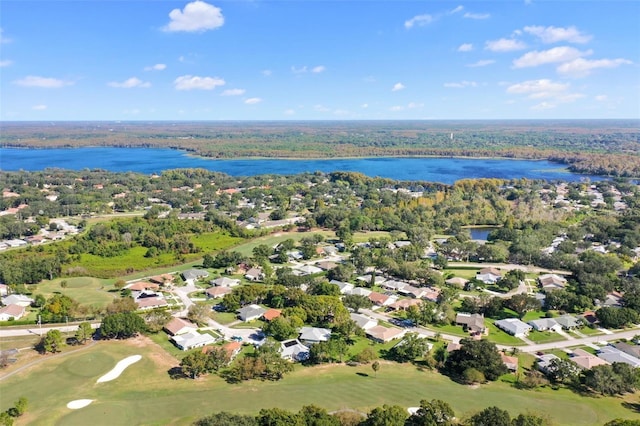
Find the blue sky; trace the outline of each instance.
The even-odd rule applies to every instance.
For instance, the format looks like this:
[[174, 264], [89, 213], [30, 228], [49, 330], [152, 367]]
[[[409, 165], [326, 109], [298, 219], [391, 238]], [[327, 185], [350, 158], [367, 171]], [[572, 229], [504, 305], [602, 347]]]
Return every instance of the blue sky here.
[[240, 1], [99, 1], [93, 0], [57, 1], [3, 0], [0, 5], [0, 120], [278, 120], [594, 118], [640, 118], [640, 1], [455, 1]]

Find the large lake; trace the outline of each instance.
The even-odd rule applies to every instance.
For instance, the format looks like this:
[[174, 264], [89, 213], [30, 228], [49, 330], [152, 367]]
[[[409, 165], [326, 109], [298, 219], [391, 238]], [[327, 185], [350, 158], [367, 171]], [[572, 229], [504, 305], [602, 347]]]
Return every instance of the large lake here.
[[370, 176], [386, 177], [398, 180], [429, 181], [449, 184], [464, 178], [496, 178], [507, 179], [518, 178], [575, 181], [588, 177], [593, 180], [601, 180], [597, 177], [575, 174], [566, 171], [562, 165], [545, 161], [494, 159], [436, 158], [376, 158], [292, 160], [272, 159], [241, 159], [229, 160], [209, 159], [193, 156], [181, 151], [169, 149], [96, 147], [92, 148], [58, 149], [28, 149], [0, 148], [0, 170], [9, 171], [25, 170], [34, 171], [50, 168], [60, 168], [76, 170], [89, 169], [102, 169], [117, 172], [132, 171], [146, 174], [159, 173], [164, 170], [178, 168], [202, 168], [235, 176], [247, 176], [263, 174], [295, 174], [305, 172], [355, 171]]

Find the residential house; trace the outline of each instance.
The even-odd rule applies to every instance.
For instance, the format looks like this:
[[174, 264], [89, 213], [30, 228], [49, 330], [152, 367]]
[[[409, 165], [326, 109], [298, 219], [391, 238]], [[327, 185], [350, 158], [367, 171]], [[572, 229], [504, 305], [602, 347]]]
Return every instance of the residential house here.
[[209, 283], [214, 286], [223, 287], [235, 287], [241, 284], [239, 279], [233, 279], [226, 277], [220, 277], [218, 278], [210, 281]]
[[581, 324], [578, 320], [578, 319], [570, 315], [565, 315], [555, 318], [555, 320], [563, 329], [567, 330], [571, 330], [576, 328], [580, 328]]
[[231, 293], [234, 291], [229, 287], [224, 286], [226, 287], [212, 287], [208, 288], [205, 292], [208, 298], [216, 299], [218, 298], [222, 298], [226, 295]]
[[139, 309], [143, 310], [160, 308], [168, 306], [168, 304], [164, 298], [160, 295], [154, 294], [152, 295], [145, 295], [135, 298], [134, 297], [135, 302], [138, 306]]
[[240, 352], [242, 348], [242, 343], [238, 341], [232, 341], [224, 344], [222, 347], [226, 352], [229, 358], [229, 362], [231, 362]]
[[469, 280], [459, 277], [454, 277], [445, 281], [445, 283], [458, 288], [463, 289], [468, 282]]
[[539, 370], [545, 373], [548, 371], [548, 368], [553, 360], [559, 360], [561, 359], [557, 356], [553, 354], [546, 354], [538, 356], [537, 361], [537, 365]]
[[170, 274], [163, 274], [155, 276], [149, 278], [149, 281], [153, 283], [157, 284], [161, 286], [170, 285], [172, 285], [174, 281], [174, 276]]
[[428, 290], [424, 288], [420, 288], [409, 285], [407, 285], [397, 291], [399, 294], [410, 297], [418, 299], [424, 298], [428, 293]]
[[486, 334], [488, 329], [486, 327], [484, 321], [484, 316], [481, 314], [457, 313], [455, 321], [457, 325], [462, 325], [464, 329], [472, 335], [479, 335]]
[[328, 271], [336, 268], [338, 265], [337, 263], [330, 261], [320, 261], [316, 263], [317, 267], [324, 271]]
[[563, 328], [556, 322], [556, 320], [552, 318], [539, 318], [541, 319], [532, 320], [527, 323], [536, 331], [551, 331], [558, 332]]
[[264, 274], [261, 268], [252, 268], [248, 270], [244, 276], [247, 280], [252, 281], [259, 281], [263, 279], [264, 278]]
[[186, 282], [191, 284], [195, 283], [195, 281], [201, 278], [205, 278], [209, 276], [209, 274], [207, 271], [199, 269], [189, 269], [182, 272], [182, 276], [185, 281]]
[[487, 284], [494, 284], [502, 278], [502, 274], [498, 269], [494, 268], [483, 268], [477, 273], [476, 278], [481, 281]]
[[414, 306], [418, 306], [422, 304], [423, 302], [419, 299], [401, 299], [389, 305], [389, 308], [391, 308], [395, 310], [407, 310], [409, 307]]
[[396, 291], [401, 290], [409, 286], [409, 284], [404, 282], [392, 280], [388, 280], [383, 283], [382, 286], [384, 289], [392, 291]]
[[504, 365], [506, 366], [509, 371], [513, 372], [517, 372], [518, 368], [518, 365], [519, 361], [517, 357], [513, 356], [508, 356], [504, 354], [501, 354], [501, 358]]
[[538, 277], [538, 281], [543, 291], [551, 291], [555, 290], [564, 289], [567, 283], [566, 279], [556, 274], [543, 274]]
[[494, 324], [499, 328], [515, 337], [524, 337], [528, 334], [532, 327], [518, 319], [514, 318], [506, 318], [508, 319], [497, 320]]
[[622, 299], [623, 295], [620, 292], [614, 291], [607, 294], [605, 300], [599, 304], [602, 307], [621, 307], [622, 305]]
[[640, 358], [640, 346], [636, 345], [631, 345], [627, 343], [623, 342], [619, 342], [619, 343], [612, 344], [615, 348], [629, 355], [633, 356], [637, 358]]
[[640, 359], [634, 356], [628, 354], [612, 346], [605, 346], [599, 350], [597, 356], [602, 359], [610, 363], [620, 362], [628, 364], [635, 368], [640, 367]]
[[373, 327], [377, 326], [378, 322], [374, 319], [364, 315], [356, 313], [350, 313], [350, 317], [358, 326], [360, 329], [367, 330]]
[[271, 321], [276, 318], [280, 316], [281, 316], [282, 311], [278, 309], [275, 309], [271, 308], [273, 309], [268, 309], [262, 316], [262, 318], [266, 321]]
[[356, 287], [352, 289], [350, 294], [353, 295], [357, 295], [367, 297], [372, 293], [372, 291], [362, 287]]
[[159, 286], [158, 284], [145, 281], [138, 281], [126, 287], [128, 289], [132, 291], [138, 291], [153, 290], [151, 291], [159, 290]]
[[[369, 275], [358, 276], [356, 279], [357, 280], [365, 284], [365, 285], [369, 285], [371, 282], [372, 277], [369, 273]], [[374, 279], [373, 277], [375, 285], [382, 285], [386, 280], [384, 277], [375, 275]]]
[[329, 340], [331, 336], [331, 329], [312, 327], [302, 327], [300, 330], [299, 340], [308, 346], [317, 343], [321, 342], [325, 342]]
[[2, 304], [6, 306], [14, 304], [19, 306], [26, 307], [30, 306], [34, 301], [34, 300], [24, 295], [20, 294], [12, 294], [3, 298], [2, 299]]
[[388, 328], [378, 325], [365, 330], [366, 335], [373, 340], [382, 343], [388, 342], [394, 339], [402, 337], [406, 331], [401, 329], [392, 327]]
[[170, 338], [175, 344], [179, 349], [185, 351], [215, 343], [215, 339], [212, 335], [205, 333], [206, 334], [201, 334], [196, 331], [191, 331], [186, 333], [178, 335], [173, 336]]
[[374, 304], [378, 306], [389, 306], [397, 301], [397, 297], [379, 293], [375, 292], [371, 292], [368, 297], [370, 301]]
[[169, 334], [173, 336], [174, 335], [178, 335], [196, 331], [198, 330], [198, 326], [185, 319], [179, 318], [173, 318], [164, 326], [164, 330]]
[[349, 283], [343, 282], [336, 280], [332, 280], [331, 279], [330, 284], [334, 284], [338, 286], [341, 294], [351, 294], [352, 290], [354, 289], [354, 285]]
[[570, 361], [574, 362], [579, 368], [583, 370], [587, 370], [599, 365], [605, 365], [610, 364], [603, 359], [599, 358], [592, 354], [582, 349], [575, 349], [570, 359]]
[[307, 360], [309, 357], [309, 348], [303, 344], [297, 339], [292, 339], [281, 342], [280, 349], [281, 358], [285, 359], [299, 362]]
[[267, 310], [258, 305], [252, 304], [241, 308], [238, 312], [238, 316], [242, 321], [247, 322], [259, 319]]
[[462, 345], [459, 343], [454, 342], [450, 342], [447, 346], [446, 350], [448, 354], [449, 353], [462, 348]]
[[304, 265], [294, 269], [294, 273], [297, 275], [301, 276], [305, 276], [317, 274], [322, 272], [324, 271], [320, 268], [312, 265]]
[[585, 322], [590, 325], [593, 325], [598, 323], [599, 322], [596, 315], [594, 311], [586, 311], [579, 316], [584, 322]]
[[17, 320], [24, 316], [25, 312], [25, 308], [26, 307], [14, 304], [10, 304], [1, 308], [0, 309], [0, 321], [6, 321]]

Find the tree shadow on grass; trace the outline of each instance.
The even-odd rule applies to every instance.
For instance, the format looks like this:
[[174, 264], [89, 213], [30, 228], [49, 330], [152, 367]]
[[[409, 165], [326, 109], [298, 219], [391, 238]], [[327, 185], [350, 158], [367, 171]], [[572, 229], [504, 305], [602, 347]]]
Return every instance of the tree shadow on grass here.
[[622, 402], [621, 406], [622, 405], [625, 408], [630, 410], [636, 413], [640, 413], [640, 403]]
[[369, 374], [361, 372], [357, 372], [356, 375], [363, 377], [369, 377]]
[[171, 367], [167, 372], [170, 378], [174, 380], [182, 379], [184, 378], [188, 378], [183, 372], [181, 367]]

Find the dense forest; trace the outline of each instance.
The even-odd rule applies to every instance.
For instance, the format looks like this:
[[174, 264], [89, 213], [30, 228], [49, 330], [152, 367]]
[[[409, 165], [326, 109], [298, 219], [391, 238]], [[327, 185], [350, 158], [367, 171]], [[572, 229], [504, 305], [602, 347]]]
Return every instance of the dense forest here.
[[180, 122], [176, 123], [102, 122], [62, 123], [29, 123], [7, 122], [2, 124], [0, 146], [41, 148], [95, 146], [132, 147], [159, 147], [185, 150], [210, 158], [264, 157], [277, 158], [327, 158], [389, 156], [447, 156], [546, 159], [568, 165], [572, 171], [593, 174], [632, 177], [640, 176], [640, 127], [636, 120], [587, 120], [515, 121], [357, 121], [335, 122]]

